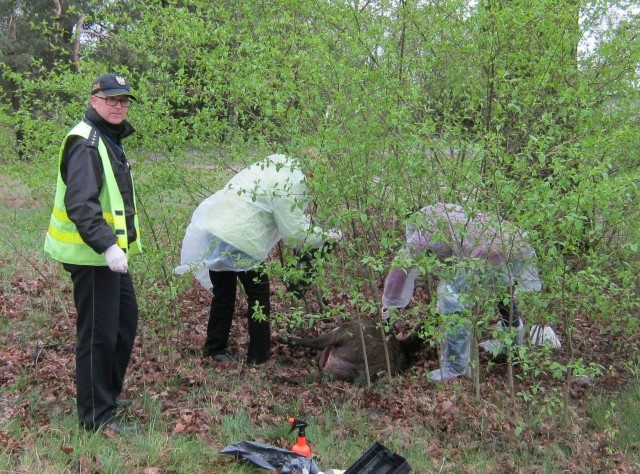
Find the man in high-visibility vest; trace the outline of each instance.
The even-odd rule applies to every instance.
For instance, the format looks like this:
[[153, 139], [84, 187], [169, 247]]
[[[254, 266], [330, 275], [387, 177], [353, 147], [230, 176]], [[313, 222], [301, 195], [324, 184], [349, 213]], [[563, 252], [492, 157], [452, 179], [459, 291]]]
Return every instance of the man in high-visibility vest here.
[[83, 119], [70, 130], [63, 141], [60, 151], [55, 202], [43, 248], [68, 271], [73, 283], [74, 300], [77, 312], [76, 377], [77, 410], [81, 425], [91, 431], [108, 427], [119, 433], [134, 431], [138, 426], [117, 421], [114, 414], [117, 407], [128, 404], [127, 400], [119, 399], [133, 347], [138, 323], [138, 308], [133, 282], [128, 270], [128, 257], [142, 251], [134, 188], [129, 164], [121, 142], [135, 130], [126, 119], [131, 102], [135, 99], [125, 78], [116, 74], [106, 74], [96, 79], [92, 85], [89, 105]]

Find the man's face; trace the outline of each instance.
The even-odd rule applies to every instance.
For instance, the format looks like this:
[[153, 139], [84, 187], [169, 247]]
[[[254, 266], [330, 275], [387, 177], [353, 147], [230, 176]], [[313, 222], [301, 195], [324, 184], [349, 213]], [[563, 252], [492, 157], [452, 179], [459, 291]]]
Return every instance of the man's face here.
[[106, 96], [103, 94], [99, 93], [90, 97], [90, 102], [92, 106], [101, 117], [110, 124], [117, 125], [121, 124], [126, 118], [129, 109], [130, 101], [129, 97], [126, 95]]

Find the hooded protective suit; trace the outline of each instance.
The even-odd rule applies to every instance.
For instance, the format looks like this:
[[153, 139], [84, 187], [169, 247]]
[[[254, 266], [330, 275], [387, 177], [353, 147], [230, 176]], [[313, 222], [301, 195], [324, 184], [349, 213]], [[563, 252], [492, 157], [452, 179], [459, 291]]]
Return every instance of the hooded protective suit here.
[[[440, 312], [445, 315], [463, 312], [466, 308], [465, 295], [478, 291], [499, 292], [501, 288], [515, 287], [516, 291], [541, 291], [541, 283], [535, 263], [535, 252], [529, 244], [527, 235], [508, 222], [481, 213], [467, 214], [461, 206], [449, 203], [439, 203], [423, 207], [413, 216], [406, 228], [406, 246], [399, 257], [414, 257], [423, 252], [431, 252], [441, 261], [457, 268], [452, 280], [443, 280], [439, 283], [437, 307]], [[441, 349], [442, 369], [431, 374], [433, 379], [446, 380], [469, 372], [470, 350], [470, 335], [468, 329], [459, 325], [448, 330]], [[392, 269], [386, 278], [383, 296], [383, 312], [388, 308], [401, 308], [407, 306], [414, 292], [415, 279], [420, 275], [417, 267], [397, 267]], [[524, 334], [523, 323], [516, 317], [515, 328]], [[501, 307], [501, 314], [506, 313], [505, 320], [509, 320], [509, 309]]]
[[274, 154], [246, 168], [237, 174], [220, 190], [202, 202], [194, 212], [183, 241], [180, 265], [174, 270], [179, 275], [193, 270], [197, 279], [206, 288], [212, 288], [208, 271], [243, 271], [252, 269], [267, 259], [271, 250], [281, 239], [295, 247], [306, 245], [317, 248], [321, 247], [325, 237], [320, 229], [312, 225], [309, 217], [304, 214], [308, 201], [305, 176], [294, 159], [281, 154]]
[[[471, 275], [480, 276], [485, 283], [490, 285], [501, 284], [512, 286], [517, 282], [517, 291], [541, 291], [541, 283], [535, 263], [535, 252], [528, 243], [526, 233], [519, 231], [510, 222], [493, 220], [485, 214], [477, 213], [472, 217], [468, 216], [460, 206], [448, 203], [440, 203], [424, 207], [414, 215], [406, 230], [406, 246], [401, 256], [415, 256], [423, 252], [431, 251], [441, 261], [449, 264], [460, 265], [453, 282], [442, 282], [439, 291], [439, 308], [446, 314], [464, 309], [464, 305], [460, 302], [460, 297], [467, 289], [467, 281]], [[419, 274], [418, 269], [414, 267], [407, 268], [397, 267], [392, 269], [386, 279], [383, 296], [383, 306], [389, 308], [402, 308], [408, 304], [413, 294], [415, 280]], [[467, 269], [461, 263], [474, 261], [483, 261], [487, 265], [469, 265]]]

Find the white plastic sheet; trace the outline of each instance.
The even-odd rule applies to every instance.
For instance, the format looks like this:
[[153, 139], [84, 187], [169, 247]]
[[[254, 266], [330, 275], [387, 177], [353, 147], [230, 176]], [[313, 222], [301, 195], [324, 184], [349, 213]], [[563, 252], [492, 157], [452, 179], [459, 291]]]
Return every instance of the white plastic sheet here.
[[312, 225], [309, 217], [304, 214], [308, 201], [305, 178], [296, 160], [284, 155], [274, 154], [246, 168], [237, 174], [220, 190], [202, 202], [195, 211], [183, 239], [180, 265], [174, 270], [178, 275], [191, 271], [205, 288], [212, 288], [208, 275], [208, 270], [222, 270], [239, 271], [252, 269], [266, 259], [272, 249], [280, 240], [297, 247], [307, 245], [318, 248], [322, 245], [325, 237], [320, 229]]
[[[535, 262], [535, 252], [528, 242], [528, 236], [508, 221], [492, 217], [478, 212], [472, 215], [468, 214], [461, 206], [449, 203], [438, 203], [433, 205], [425, 206], [412, 217], [406, 228], [406, 247], [401, 253], [400, 258], [428, 251], [433, 252], [439, 260], [451, 264], [463, 264], [457, 271], [453, 281], [441, 283], [438, 290], [439, 298], [438, 307], [445, 314], [460, 311], [463, 306], [459, 297], [468, 290], [467, 285], [470, 274], [480, 278], [485, 285], [501, 284], [510, 286], [517, 282], [516, 291], [541, 291], [541, 282]], [[383, 306], [400, 308], [407, 306], [414, 291], [416, 269], [397, 267], [390, 271], [387, 277], [383, 294]], [[464, 262], [481, 261], [487, 265], [470, 265], [473, 269], [465, 268]]]

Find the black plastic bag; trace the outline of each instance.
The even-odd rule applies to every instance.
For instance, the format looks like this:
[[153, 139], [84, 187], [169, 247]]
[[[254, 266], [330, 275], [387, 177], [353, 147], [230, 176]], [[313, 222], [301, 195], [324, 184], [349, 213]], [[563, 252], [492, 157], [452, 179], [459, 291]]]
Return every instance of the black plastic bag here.
[[221, 452], [222, 454], [235, 455], [237, 459], [246, 461], [251, 463], [258, 467], [272, 471], [281, 469], [283, 474], [302, 474], [304, 467], [308, 470], [309, 474], [318, 474], [320, 471], [312, 457], [302, 456], [292, 451], [284, 449], [271, 445], [256, 442], [246, 441], [240, 441], [227, 445]]

